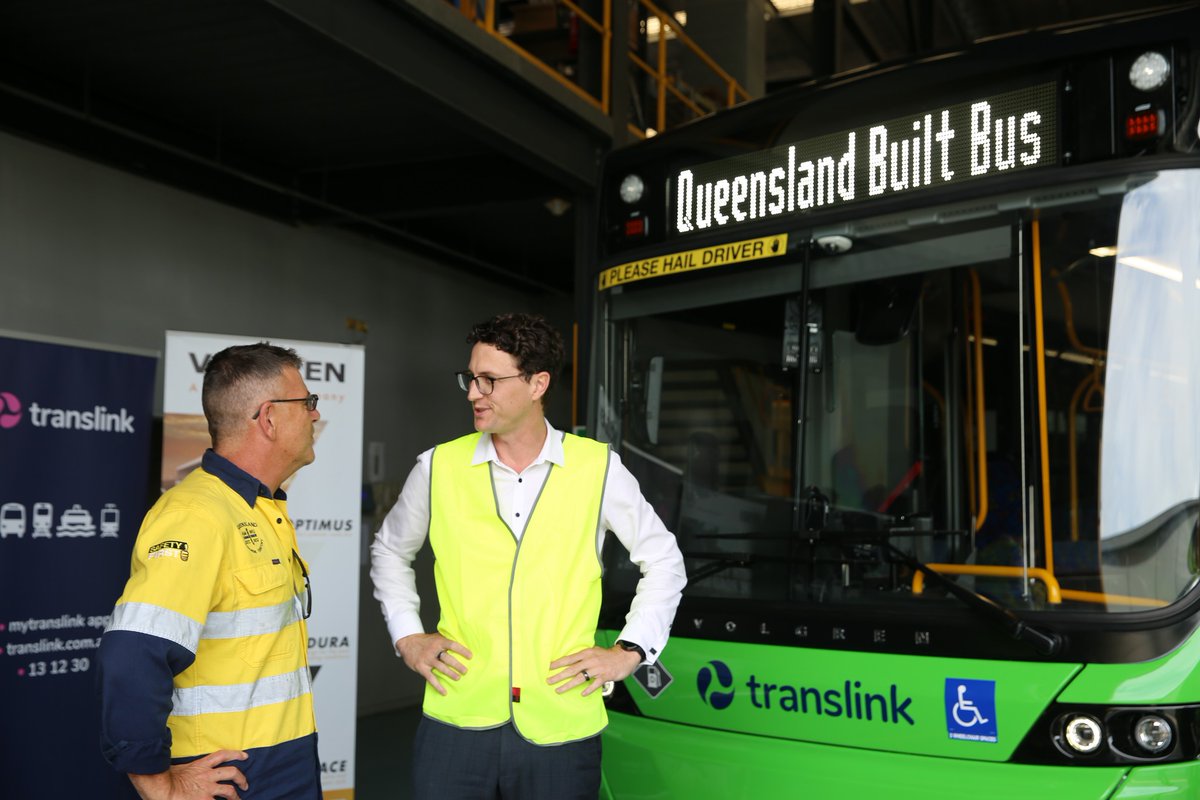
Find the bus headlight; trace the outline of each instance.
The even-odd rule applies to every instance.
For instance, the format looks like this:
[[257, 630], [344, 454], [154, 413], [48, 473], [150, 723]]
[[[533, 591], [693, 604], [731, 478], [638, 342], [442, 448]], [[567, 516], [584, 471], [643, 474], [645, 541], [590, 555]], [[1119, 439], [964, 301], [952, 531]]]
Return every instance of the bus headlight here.
[[1142, 716], [1135, 724], [1133, 732], [1136, 743], [1150, 754], [1158, 754], [1163, 752], [1171, 746], [1174, 736], [1170, 723], [1162, 717], [1155, 715]]
[[1081, 754], [1092, 754], [1103, 744], [1103, 731], [1099, 722], [1092, 717], [1084, 715], [1077, 715], [1067, 719], [1064, 726], [1064, 741], [1075, 751]]
[[633, 204], [638, 202], [642, 198], [644, 191], [644, 183], [638, 175], [634, 174], [628, 174], [622, 181], [619, 188], [619, 194], [622, 200], [628, 204]]
[[1133, 63], [1130, 70], [1129, 79], [1132, 86], [1141, 91], [1152, 91], [1161, 87], [1166, 81], [1170, 74], [1170, 65], [1166, 58], [1160, 53], [1155, 51], [1148, 51], [1138, 57]]

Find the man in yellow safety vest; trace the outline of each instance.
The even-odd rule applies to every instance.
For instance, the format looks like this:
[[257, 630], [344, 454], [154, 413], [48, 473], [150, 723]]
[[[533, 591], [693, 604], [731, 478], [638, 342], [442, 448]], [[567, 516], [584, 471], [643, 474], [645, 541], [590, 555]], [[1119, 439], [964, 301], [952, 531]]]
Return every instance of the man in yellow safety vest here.
[[[685, 580], [683, 560], [675, 539], [643, 497], [635, 479], [606, 444], [558, 431], [545, 419], [545, 398], [564, 360], [561, 336], [539, 315], [503, 314], [474, 327], [466, 341], [472, 346], [468, 370], [456, 374], [471, 406], [476, 432], [423, 452], [372, 544], [372, 578], [398, 655], [427, 681], [423, 716], [413, 751], [416, 798], [519, 798], [523, 800], [595, 799], [600, 785], [600, 733], [608, 722], [600, 689], [605, 682], [622, 680], [644, 663], [654, 663], [664, 647]], [[618, 642], [611, 648], [595, 646], [601, 595], [601, 547], [608, 530], [615, 534], [643, 574]], [[433, 549], [440, 618], [436, 632], [423, 632], [412, 562], [427, 537]]]

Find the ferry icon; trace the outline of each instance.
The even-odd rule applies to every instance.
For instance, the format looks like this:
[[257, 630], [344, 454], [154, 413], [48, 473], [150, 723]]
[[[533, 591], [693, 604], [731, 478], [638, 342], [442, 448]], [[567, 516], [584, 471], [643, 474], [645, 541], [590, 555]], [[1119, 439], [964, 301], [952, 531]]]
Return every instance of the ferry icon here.
[[78, 504], [74, 504], [71, 508], [63, 512], [56, 532], [58, 537], [91, 537], [96, 535], [96, 529], [91, 514]]

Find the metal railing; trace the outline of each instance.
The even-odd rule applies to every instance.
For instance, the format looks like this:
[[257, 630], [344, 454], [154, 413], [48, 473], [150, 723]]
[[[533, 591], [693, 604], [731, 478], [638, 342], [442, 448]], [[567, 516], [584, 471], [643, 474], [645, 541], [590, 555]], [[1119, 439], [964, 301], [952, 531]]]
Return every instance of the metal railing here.
[[[466, 17], [547, 76], [556, 81], [607, 116], [612, 116], [611, 89], [614, 81], [612, 0], [601, 0], [598, 18], [587, 12], [574, 0], [503, 4], [504, 14], [513, 18], [499, 21], [498, 0], [449, 0]], [[652, 96], [653, 110], [641, 107], [642, 97], [634, 95], [639, 108], [631, 115], [641, 124], [629, 123], [629, 131], [642, 138], [667, 129], [679, 121], [699, 117], [750, 98], [748, 91], [685, 33], [684, 24], [649, 0], [637, 0], [637, 18], [626, 49], [627, 63], [617, 65], [620, 80], [629, 74], [650, 79], [646, 94]], [[685, 81], [681, 61], [685, 53], [693, 57], [690, 65], [705, 72], [704, 76]], [[718, 99], [695, 87], [715, 81], [722, 91]], [[599, 75], [591, 87], [580, 85], [581, 74]], [[585, 30], [598, 45], [592, 48], [580, 48]], [[657, 41], [650, 41], [650, 19], [657, 22]]]
[[[660, 132], [668, 128], [668, 98], [673, 97], [696, 117], [701, 117], [720, 107], [705, 108], [696, 100], [697, 94], [685, 92], [685, 84], [680, 75], [672, 75], [669, 71], [668, 44], [671, 40], [670, 31], [676, 41], [717, 77], [719, 83], [724, 84], [724, 107], [728, 108], [751, 97], [735, 78], [722, 68], [684, 32], [683, 26], [674, 16], [667, 13], [649, 0], [638, 0], [638, 4], [646, 11], [646, 19], [656, 19], [658, 23], [658, 34], [655, 49], [655, 62], [654, 66], [631, 50], [628, 52], [630, 63], [652, 78], [656, 86], [655, 130]], [[647, 131], [631, 123], [628, 128], [636, 135], [645, 137]], [[638, 38], [648, 46], [647, 36], [643, 34]]]

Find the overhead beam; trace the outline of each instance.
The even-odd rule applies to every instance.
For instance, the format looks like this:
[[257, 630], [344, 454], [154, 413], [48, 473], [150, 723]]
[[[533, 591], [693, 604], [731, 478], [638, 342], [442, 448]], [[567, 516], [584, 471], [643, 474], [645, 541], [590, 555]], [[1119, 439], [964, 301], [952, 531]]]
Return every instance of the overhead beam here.
[[[593, 125], [553, 108], [545, 96], [510, 71], [472, 51], [468, 44], [441, 34], [402, 3], [387, 5], [371, 0], [261, 0], [332, 43], [371, 62], [407, 86], [422, 91], [439, 104], [458, 127], [488, 145], [501, 150], [538, 171], [581, 190], [592, 189], [598, 180], [599, 154], [608, 142]], [[413, 125], [427, 124], [421, 120], [413, 120]]]

